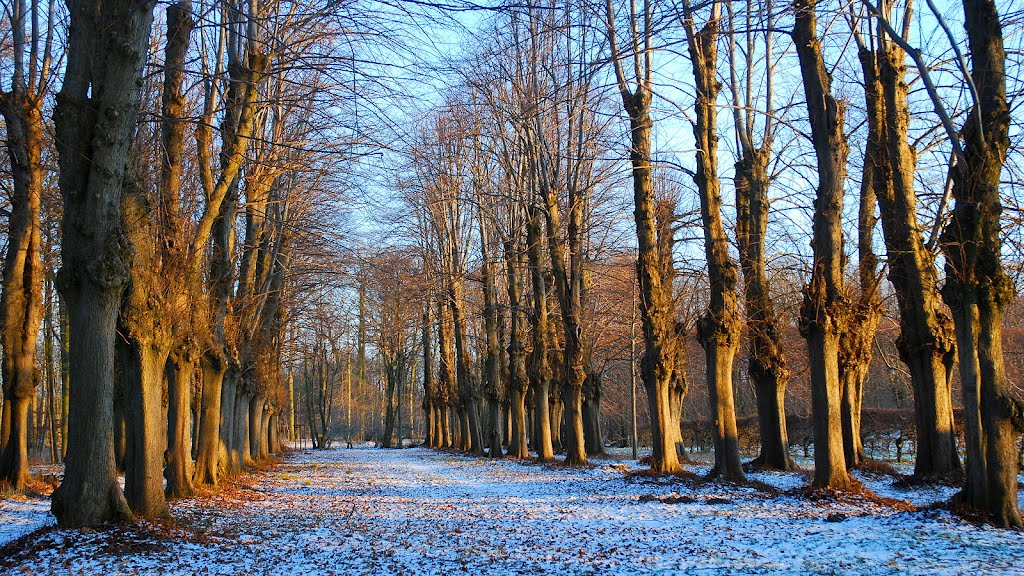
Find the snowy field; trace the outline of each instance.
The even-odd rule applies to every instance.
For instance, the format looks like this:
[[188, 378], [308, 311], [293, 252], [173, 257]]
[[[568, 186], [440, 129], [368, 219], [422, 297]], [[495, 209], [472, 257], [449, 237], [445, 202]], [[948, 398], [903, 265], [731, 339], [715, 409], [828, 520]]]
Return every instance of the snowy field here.
[[[497, 462], [420, 450], [335, 449], [327, 452], [294, 452], [273, 470], [256, 474], [248, 485], [233, 487], [215, 496], [174, 502], [174, 524], [85, 532], [48, 530], [0, 550], [0, 574], [401, 574], [835, 574], [1024, 575], [1024, 534], [976, 526], [937, 510], [914, 511], [909, 504], [878, 503], [865, 499], [810, 499], [795, 492], [807, 479], [799, 474], [752, 474], [762, 488], [678, 482], [668, 485], [626, 478], [625, 472], [638, 466], [617, 460], [597, 461], [593, 469], [573, 470], [507, 461]], [[51, 521], [45, 501], [0, 500], [0, 545]], [[951, 488], [900, 490], [886, 477], [861, 476], [867, 486], [880, 495], [923, 506], [950, 496]]]

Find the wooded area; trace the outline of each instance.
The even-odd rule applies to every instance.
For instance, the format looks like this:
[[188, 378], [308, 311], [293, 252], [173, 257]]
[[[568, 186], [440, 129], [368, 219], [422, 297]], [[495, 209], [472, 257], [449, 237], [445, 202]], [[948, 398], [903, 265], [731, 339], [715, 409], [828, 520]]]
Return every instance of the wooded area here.
[[304, 0], [10, 1], [0, 27], [0, 101], [7, 154], [0, 160], [5, 248], [0, 306], [3, 390], [0, 479], [8, 492], [33, 490], [30, 464], [64, 465], [51, 508], [62, 528], [169, 516], [167, 500], [208, 492], [294, 446], [410, 445], [582, 467], [611, 447], [630, 447], [658, 475], [680, 474], [697, 451], [714, 454], [709, 478], [742, 483], [752, 470], [795, 470], [794, 453], [813, 458], [813, 489], [859, 491], [853, 470], [913, 453], [913, 482], [962, 486], [952, 505], [1001, 527], [1024, 528], [1017, 499], [1024, 427], [1024, 311], [1015, 300], [1024, 268], [1019, 103], [1024, 8], [988, 0], [918, 6], [910, 0], [793, 0], [534, 2], [488, 5]]

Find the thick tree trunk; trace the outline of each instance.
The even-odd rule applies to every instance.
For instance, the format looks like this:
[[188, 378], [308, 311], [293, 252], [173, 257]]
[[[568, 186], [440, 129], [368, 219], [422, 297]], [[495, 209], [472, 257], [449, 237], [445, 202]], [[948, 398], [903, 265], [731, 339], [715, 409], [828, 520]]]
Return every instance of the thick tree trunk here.
[[59, 185], [65, 201], [62, 225], [62, 266], [57, 283], [68, 305], [70, 337], [70, 404], [68, 430], [68, 453], [63, 481], [53, 496], [52, 509], [62, 527], [90, 526], [131, 516], [116, 479], [112, 449], [112, 406], [115, 327], [123, 291], [128, 281], [131, 252], [121, 228], [121, 204], [122, 182], [131, 140], [136, 126], [140, 81], [152, 20], [152, 3], [116, 1], [101, 3], [86, 1], [69, 4], [70, 19], [65, 66], [65, 76], [55, 112], [56, 136], [60, 169]]
[[717, 114], [716, 99], [722, 87], [716, 77], [720, 6], [715, 1], [708, 23], [697, 32], [690, 13], [685, 23], [696, 88], [694, 135], [698, 150], [694, 179], [699, 191], [705, 248], [711, 292], [708, 308], [698, 323], [698, 339], [704, 349], [710, 401], [714, 422], [715, 463], [710, 474], [734, 481], [745, 480], [740, 460], [732, 374], [733, 361], [739, 346], [740, 321], [736, 295], [737, 269], [729, 254], [729, 245], [721, 215], [721, 188], [717, 170]]
[[[252, 468], [257, 465], [252, 457], [250, 445], [250, 413], [252, 406], [253, 393], [245, 389], [246, 384], [239, 382], [236, 394], [234, 422], [236, 427], [232, 439], [234, 443], [233, 450], [233, 458], [237, 458], [238, 468], [234, 471], [239, 472], [245, 468]], [[325, 439], [328, 431], [323, 430]]]
[[263, 438], [265, 430], [263, 424], [264, 400], [260, 394], [255, 394], [250, 397], [249, 406], [249, 448], [250, 460], [258, 464], [266, 456], [263, 452], [264, 443]]
[[192, 391], [195, 362], [189, 351], [181, 350], [171, 356], [165, 370], [168, 388], [167, 464], [165, 469], [166, 487], [166, 497], [171, 498], [185, 498], [194, 495], [193, 478], [194, 470], [192, 458]]
[[29, 414], [31, 402], [31, 398], [15, 395], [5, 399], [4, 406], [5, 413], [9, 414], [10, 426], [8, 440], [4, 447], [2, 467], [4, 471], [4, 481], [8, 483], [11, 489], [18, 490], [25, 490], [29, 479], [28, 438]]
[[221, 478], [219, 465], [221, 445], [222, 392], [225, 370], [223, 359], [206, 353], [200, 359], [200, 372], [203, 380], [201, 396], [195, 470], [193, 480], [196, 485], [216, 486]]
[[1024, 527], [1018, 507], [1017, 473], [1019, 464], [1016, 442], [1024, 422], [1024, 403], [1014, 396], [1006, 377], [1002, 345], [1002, 320], [1005, 307], [1011, 303], [1016, 289], [1001, 264], [1001, 216], [1000, 179], [1009, 144], [1010, 113], [1006, 95], [1005, 51], [997, 7], [993, 0], [964, 0], [964, 11], [977, 101], [962, 130], [964, 140], [963, 157], [953, 172], [954, 213], [943, 234], [947, 273], [942, 296], [953, 311], [960, 358], [967, 431], [967, 483], [961, 499], [968, 505], [984, 511], [995, 525], [1006, 527]]
[[847, 151], [844, 130], [844, 106], [830, 94], [830, 78], [823, 59], [820, 42], [816, 35], [816, 0], [797, 0], [794, 4], [796, 15], [793, 37], [799, 59], [818, 167], [818, 185], [813, 226], [813, 262], [811, 279], [804, 291], [804, 299], [800, 313], [800, 331], [807, 339], [814, 420], [815, 471], [814, 484], [817, 488], [841, 489], [851, 485], [852, 479], [847, 471], [843, 446], [841, 412], [841, 385], [838, 368], [839, 330], [849, 319], [843, 315], [848, 306], [843, 287], [843, 266], [842, 207]]
[[125, 495], [130, 508], [136, 516], [149, 519], [168, 516], [163, 480], [163, 466], [167, 440], [167, 427], [163, 402], [163, 386], [167, 355], [166, 348], [132, 340], [128, 342], [128, 363], [122, 367], [122, 376], [124, 380], [127, 410], [127, 449], [125, 463]]
[[961, 470], [956, 444], [952, 404], [951, 376], [956, 352], [955, 337], [951, 319], [942, 309], [933, 253], [925, 244], [917, 213], [914, 174], [916, 158], [908, 138], [909, 114], [907, 95], [905, 53], [890, 42], [882, 42], [876, 56], [884, 117], [873, 121], [884, 126], [885, 160], [892, 177], [892, 188], [877, 188], [882, 228], [888, 254], [888, 277], [895, 289], [900, 313], [900, 336], [897, 342], [900, 356], [910, 373], [915, 403], [917, 449], [915, 477], [945, 476]]
[[[238, 451], [238, 426], [237, 422], [238, 410], [237, 404], [239, 400], [238, 387], [238, 376], [232, 367], [226, 371], [223, 376], [221, 390], [221, 410], [218, 454], [217, 461], [221, 475], [233, 474], [241, 470], [240, 455]], [[315, 437], [315, 428], [311, 425], [310, 430], [311, 436]]]

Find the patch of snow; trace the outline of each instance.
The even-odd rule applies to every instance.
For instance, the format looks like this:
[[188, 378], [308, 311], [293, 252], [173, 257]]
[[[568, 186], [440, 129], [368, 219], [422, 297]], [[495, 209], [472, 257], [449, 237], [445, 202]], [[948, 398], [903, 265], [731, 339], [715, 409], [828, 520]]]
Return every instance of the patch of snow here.
[[50, 511], [50, 499], [15, 496], [7, 499], [0, 499], [0, 546], [38, 529], [55, 523], [55, 519]]

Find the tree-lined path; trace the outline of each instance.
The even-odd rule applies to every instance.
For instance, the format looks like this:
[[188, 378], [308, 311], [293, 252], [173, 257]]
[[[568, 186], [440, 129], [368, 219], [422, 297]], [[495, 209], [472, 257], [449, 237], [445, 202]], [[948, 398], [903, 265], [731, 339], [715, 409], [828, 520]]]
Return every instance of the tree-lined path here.
[[[425, 450], [339, 449], [291, 453], [277, 467], [257, 473], [245, 487], [234, 486], [216, 495], [176, 501], [171, 505], [177, 527], [144, 525], [139, 531], [49, 532], [0, 565], [0, 573], [171, 574], [603, 574], [670, 573], [729, 574], [1024, 574], [1024, 537], [1020, 533], [972, 526], [944, 511], [900, 511], [901, 506], [871, 503], [853, 498], [844, 503], [812, 501], [800, 496], [713, 483], [694, 489], [684, 482], [665, 485], [626, 480], [624, 471], [638, 467], [602, 459], [593, 468], [573, 470], [508, 461], [484, 460]], [[877, 492], [913, 500], [918, 505], [949, 496], [940, 489], [901, 492], [891, 488], [891, 480], [861, 476]], [[750, 477], [784, 490], [806, 481], [796, 473], [761, 473]], [[841, 523], [826, 520], [834, 513], [848, 516]]]

